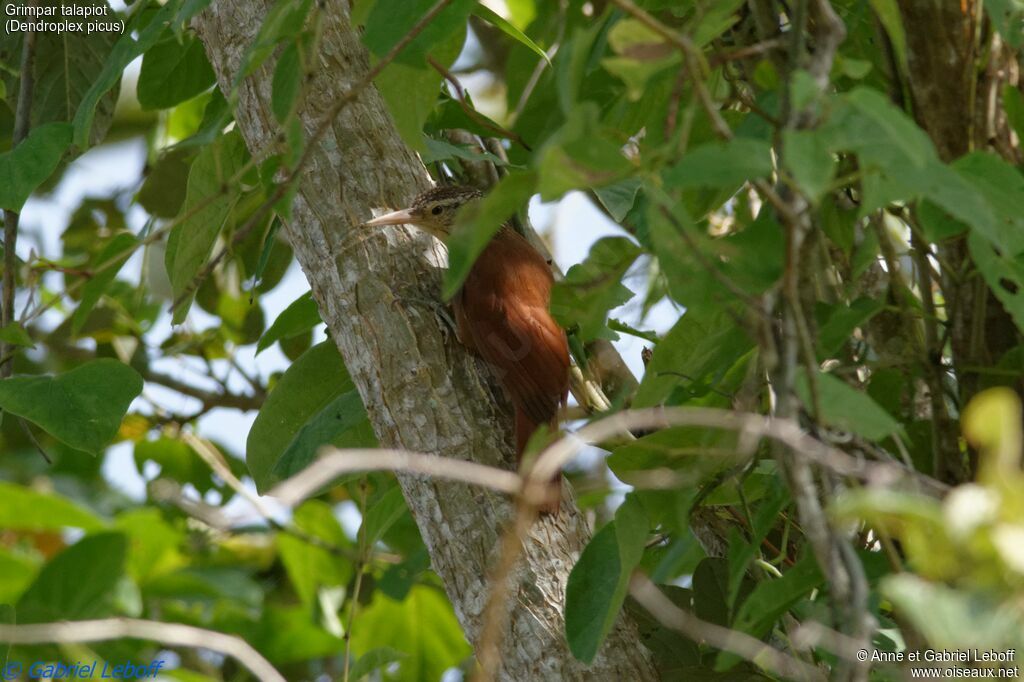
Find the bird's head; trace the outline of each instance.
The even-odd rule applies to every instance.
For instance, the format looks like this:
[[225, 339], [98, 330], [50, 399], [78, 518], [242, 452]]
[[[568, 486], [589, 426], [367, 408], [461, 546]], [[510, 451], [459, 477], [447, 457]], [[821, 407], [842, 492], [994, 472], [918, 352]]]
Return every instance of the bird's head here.
[[384, 214], [364, 223], [364, 226], [375, 226], [405, 224], [412, 225], [442, 239], [446, 238], [450, 233], [459, 209], [466, 204], [479, 199], [483, 196], [479, 190], [465, 186], [438, 186], [423, 192], [417, 196], [408, 208]]

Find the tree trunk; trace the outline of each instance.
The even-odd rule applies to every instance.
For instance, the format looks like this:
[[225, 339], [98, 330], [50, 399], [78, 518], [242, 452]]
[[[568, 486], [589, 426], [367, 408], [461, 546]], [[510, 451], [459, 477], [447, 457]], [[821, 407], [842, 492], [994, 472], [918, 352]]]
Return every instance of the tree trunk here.
[[[426, 301], [439, 300], [439, 271], [431, 262], [436, 242], [405, 228], [364, 232], [356, 227], [371, 216], [371, 207], [399, 207], [430, 184], [422, 164], [402, 143], [378, 93], [370, 86], [342, 112], [316, 148], [301, 178], [286, 232], [324, 319], [355, 382], [382, 445], [511, 468], [511, 412], [482, 365], [466, 353]], [[632, 623], [621, 617], [591, 667], [574, 660], [562, 635], [564, 592], [568, 574], [591, 534], [584, 517], [573, 507], [538, 522], [526, 537], [524, 555], [512, 577], [509, 626], [502, 647], [503, 662], [497, 677], [509, 680], [649, 680], [657, 677]], [[486, 490], [410, 475], [398, 475], [405, 497], [469, 641], [478, 647], [484, 607], [490, 588], [487, 577], [513, 506], [508, 499]], [[347, 1], [330, 0], [324, 9], [325, 28], [314, 77], [300, 117], [308, 139], [328, 109], [368, 70], [368, 55], [349, 22]], [[226, 93], [270, 3], [265, 0], [219, 0], [194, 22], [223, 89]], [[235, 120], [252, 153], [259, 159], [272, 144], [279, 128], [270, 110], [272, 66], [269, 62], [241, 84]]]

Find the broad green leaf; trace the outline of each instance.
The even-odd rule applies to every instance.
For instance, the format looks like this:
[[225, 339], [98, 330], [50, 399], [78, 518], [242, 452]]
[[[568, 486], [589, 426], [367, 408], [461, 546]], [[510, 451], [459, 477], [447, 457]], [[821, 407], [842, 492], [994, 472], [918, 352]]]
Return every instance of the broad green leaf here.
[[[95, 258], [92, 265], [93, 277], [88, 280], [82, 290], [82, 297], [72, 316], [72, 334], [78, 335], [93, 309], [113, 281], [123, 265], [134, 252], [139, 242], [132, 233], [122, 233], [115, 236]], [[98, 269], [106, 264], [107, 268]]]
[[855, 329], [863, 325], [884, 309], [885, 301], [880, 299], [859, 298], [851, 303], [848, 307], [841, 305], [835, 307], [821, 326], [818, 335], [818, 343], [820, 351], [824, 356], [829, 357], [835, 355], [846, 341], [850, 338]]
[[158, 43], [145, 51], [137, 84], [137, 97], [143, 109], [168, 109], [201, 93], [213, 85], [215, 80], [214, 72], [206, 56], [202, 43], [196, 38], [189, 35], [181, 42], [174, 38]]
[[392, 525], [397, 522], [402, 515], [409, 512], [400, 486], [394, 485], [387, 492], [368, 507], [364, 516], [362, 532], [365, 536], [365, 542], [371, 547], [385, 535]]
[[35, 345], [31, 337], [25, 329], [17, 321], [13, 321], [0, 330], [0, 342], [12, 345], [31, 348]]
[[124, 572], [127, 544], [125, 537], [119, 533], [101, 533], [85, 537], [53, 558], [45, 565], [17, 603], [18, 623], [42, 623], [64, 620], [82, 620], [110, 615], [115, 586]]
[[386, 667], [393, 663], [399, 662], [407, 655], [389, 647], [381, 647], [368, 651], [359, 657], [349, 670], [351, 680], [361, 680], [375, 671]]
[[531, 172], [515, 172], [508, 175], [499, 182], [484, 199], [468, 204], [460, 209], [451, 235], [447, 241], [449, 253], [449, 266], [445, 274], [443, 286], [443, 298], [448, 301], [458, 292], [476, 259], [498, 231], [532, 196], [537, 180], [536, 175]]
[[110, 112], [116, 99], [115, 88], [119, 85], [125, 68], [134, 60], [152, 47], [163, 36], [167, 25], [175, 26], [183, 24], [208, 5], [211, 0], [174, 0], [165, 4], [154, 14], [146, 12], [136, 12], [102, 64], [102, 68], [94, 79], [88, 79], [91, 84], [81, 99], [74, 116], [74, 142], [81, 151], [87, 149], [91, 141], [96, 144], [99, 140], [94, 129], [98, 113], [102, 121], [105, 106], [100, 102], [110, 99]]
[[[38, 568], [34, 562], [19, 554], [0, 549], [0, 610], [6, 604], [15, 602], [21, 594], [32, 581], [37, 573]], [[0, 623], [6, 623], [0, 613]], [[4, 659], [0, 656], [0, 666]]]
[[70, 447], [98, 455], [114, 437], [131, 402], [142, 391], [143, 380], [134, 369], [113, 359], [98, 359], [84, 364], [60, 375], [18, 376], [0, 381], [0, 408], [15, 415], [28, 419]]
[[738, 20], [737, 11], [744, 4], [744, 0], [720, 0], [708, 5], [700, 15], [700, 20], [693, 30], [693, 37], [695, 44], [699, 47], [704, 47], [729, 29]]
[[185, 563], [185, 557], [179, 549], [185, 542], [186, 537], [183, 532], [166, 521], [158, 509], [150, 507], [141, 507], [123, 512], [116, 517], [113, 527], [126, 535], [129, 545], [127, 565], [129, 574], [141, 584], [157, 575], [176, 569]]
[[700, 562], [695, 570], [692, 578], [693, 592], [693, 611], [699, 618], [723, 627], [729, 627], [731, 622], [731, 612], [729, 604], [729, 569], [727, 559], [718, 557], [708, 557]]
[[1024, 3], [1020, 0], [984, 0], [985, 8], [1000, 34], [1007, 44], [1014, 48], [1018, 48], [1024, 45]]
[[178, 214], [185, 198], [191, 160], [188, 149], [176, 149], [161, 155], [150, 169], [137, 196], [140, 205], [153, 215], [163, 218], [172, 218]]
[[906, 68], [907, 62], [906, 35], [896, 0], [870, 0], [871, 6], [889, 37], [901, 68]]
[[701, 145], [687, 152], [681, 161], [663, 174], [667, 187], [703, 187], [738, 188], [743, 182], [764, 177], [770, 174], [772, 169], [770, 143], [759, 140], [738, 137], [726, 142], [712, 142]]
[[280, 55], [275, 67], [272, 83], [272, 93], [271, 104], [274, 115], [278, 122], [284, 122], [292, 109], [299, 91], [302, 79], [298, 42], [292, 42], [287, 45]]
[[671, 471], [677, 484], [695, 488], [742, 462], [736, 455], [738, 437], [735, 432], [722, 430], [692, 427], [675, 427], [657, 431], [615, 448], [607, 463], [618, 479], [631, 484], [636, 479], [645, 477], [653, 470]]
[[628, 178], [620, 182], [600, 188], [595, 189], [595, 194], [615, 222], [621, 222], [635, 205], [638, 193], [642, 185], [642, 181], [637, 178]]
[[143, 473], [146, 462], [152, 462], [160, 466], [160, 475], [182, 484], [191, 484], [203, 495], [214, 487], [211, 469], [194, 450], [181, 440], [166, 436], [162, 436], [153, 440], [141, 440], [134, 445], [134, 458], [139, 473]]
[[322, 323], [318, 308], [312, 296], [310, 291], [295, 300], [287, 306], [259, 340], [256, 351], [257, 355], [277, 341], [294, 337], [311, 329]]
[[977, 232], [972, 232], [968, 238], [968, 246], [973, 260], [983, 278], [997, 298], [1010, 314], [1019, 330], [1024, 330], [1024, 257], [1020, 256], [1013, 258], [996, 248]]
[[203, 148], [191, 167], [182, 214], [188, 217], [172, 228], [168, 239], [165, 263], [176, 299], [184, 295], [188, 299], [174, 310], [173, 324], [181, 323], [185, 318], [197, 285], [194, 280], [209, 258], [218, 235], [238, 199], [237, 188], [226, 184], [245, 162], [247, 154], [243, 140], [237, 130], [223, 136], [212, 145]]
[[[279, 532], [276, 537], [278, 552], [292, 584], [301, 601], [307, 609], [314, 609], [318, 592], [321, 588], [345, 587], [351, 577], [352, 571], [350, 563], [341, 560], [325, 547], [284, 532]], [[351, 545], [336, 519], [330, 505], [318, 500], [308, 500], [294, 511], [293, 524], [303, 533], [331, 547], [345, 548]]]
[[[331, 442], [330, 438], [322, 441], [304, 436], [304, 428], [325, 435], [331, 431], [318, 429], [315, 422], [323, 420], [341, 425], [332, 435], [336, 437], [366, 420], [365, 412], [333, 341], [327, 340], [309, 349], [293, 363], [279, 380], [262, 407], [249, 433], [246, 446], [246, 463], [259, 491], [263, 492], [280, 478], [280, 472], [293, 473], [292, 462], [300, 459], [306, 463], [312, 460], [318, 448]], [[345, 410], [330, 409], [333, 403], [347, 395], [354, 396], [345, 406]], [[292, 449], [294, 443], [302, 443], [301, 447]]]
[[0, 154], [0, 208], [20, 211], [28, 197], [53, 173], [71, 142], [71, 127], [65, 123], [48, 123], [31, 130], [28, 136], [13, 150]]
[[350, 388], [339, 394], [322, 409], [311, 417], [299, 430], [279, 459], [273, 470], [273, 477], [285, 478], [301, 472], [314, 460], [318, 448], [326, 443], [339, 447], [371, 447], [377, 444], [374, 433], [366, 416], [360, 396], [350, 383], [345, 383]]
[[36, 531], [57, 530], [67, 527], [78, 528], [88, 531], [102, 529], [107, 524], [90, 511], [65, 498], [52, 493], [36, 491], [13, 483], [0, 481], [0, 528], [16, 530]]
[[[382, 58], [419, 23], [430, 8], [436, 4], [435, 0], [376, 0], [368, 18], [362, 38], [364, 43], [375, 57]], [[424, 65], [426, 55], [464, 31], [468, 17], [476, 4], [476, 0], [453, 0], [433, 18], [413, 40], [403, 48], [394, 62], [417, 67]], [[454, 51], [459, 52], [460, 44]]]
[[[310, 611], [303, 606], [282, 606], [275, 604], [269, 604], [263, 608], [257, 632], [251, 635], [252, 644], [274, 664], [281, 667], [302, 668], [302, 663], [317, 660], [327, 660], [338, 656], [345, 648], [345, 642], [339, 637], [332, 634], [319, 624], [311, 616]], [[227, 604], [226, 608], [238, 608], [232, 604]], [[352, 682], [356, 679], [350, 675]]]
[[1024, 139], [1024, 93], [1011, 85], [1005, 85], [1002, 90], [1002, 99], [1005, 112], [1009, 123], [1020, 139]]
[[386, 647], [405, 654], [398, 662], [398, 670], [387, 678], [404, 682], [415, 682], [440, 679], [445, 670], [459, 665], [471, 652], [450, 605], [440, 590], [426, 586], [415, 586], [402, 602], [395, 601], [380, 592], [376, 593], [371, 604], [359, 613], [358, 624], [350, 633], [353, 652], [358, 656], [367, 656], [371, 651]]
[[836, 160], [829, 148], [828, 139], [816, 130], [795, 130], [787, 128], [783, 133], [784, 149], [784, 162], [787, 170], [793, 177], [800, 189], [812, 203], [816, 204], [831, 186], [836, 166]]
[[570, 268], [563, 281], [556, 284], [551, 295], [550, 308], [555, 319], [566, 329], [578, 324], [578, 337], [585, 343], [597, 338], [618, 338], [605, 326], [609, 311], [625, 303], [633, 297], [634, 293], [620, 283], [626, 273], [641, 253], [640, 247], [626, 237], [605, 237], [594, 243], [586, 259], [581, 263]]
[[595, 535], [585, 548], [570, 574], [566, 589], [565, 630], [570, 649], [577, 659], [587, 663], [593, 660], [618, 616], [627, 592], [632, 572], [642, 558], [649, 525], [643, 509], [635, 495], [628, 495], [625, 501], [616, 512], [615, 519]]
[[[51, 122], [70, 123], [90, 88], [104, 70], [114, 45], [119, 38], [118, 33], [106, 31], [37, 31], [35, 35], [34, 84], [30, 119], [32, 129]], [[112, 121], [120, 82], [119, 78], [94, 105], [95, 117], [86, 131], [84, 142], [78, 144], [80, 151], [89, 143], [96, 144], [105, 137]], [[60, 20], [62, 9], [106, 10], [106, 15], [95, 17], [102, 21], [116, 21], [120, 18], [110, 8], [106, 0], [42, 0], [35, 5], [51, 8], [57, 12], [52, 19]], [[2, 31], [0, 35], [0, 55], [21, 55], [24, 31]], [[18, 68], [7, 72], [0, 68], [0, 82], [5, 83], [12, 111], [15, 107], [20, 85]], [[12, 66], [18, 64], [18, 57], [12, 57]], [[31, 18], [22, 16], [17, 18], [23, 21]], [[5, 14], [4, 21], [12, 17]]]
[[475, 150], [470, 146], [455, 145], [443, 140], [438, 140], [424, 135], [425, 153], [421, 153], [421, 158], [424, 164], [428, 164], [438, 161], [452, 159], [458, 159], [472, 161], [488, 161], [498, 166], [504, 166], [508, 165], [500, 158], [489, 152], [480, 152]]
[[687, 403], [711, 395], [728, 400], [728, 393], [736, 388], [729, 381], [732, 368], [749, 357], [754, 344], [726, 311], [720, 310], [687, 311], [656, 347], [633, 403], [633, 407], [653, 407], [664, 403], [673, 404]]
[[524, 33], [501, 16], [483, 4], [478, 4], [473, 8], [472, 13], [500, 30], [504, 33], [530, 50], [543, 59], [550, 65], [551, 61], [545, 51], [540, 47]]
[[593, 102], [586, 102], [572, 109], [569, 119], [562, 128], [552, 135], [540, 153], [538, 189], [543, 200], [553, 200], [574, 189], [599, 188], [622, 180], [633, 170], [633, 166], [622, 152], [622, 143], [617, 132], [601, 123], [599, 109]]
[[993, 221], [988, 223], [975, 220], [969, 224], [983, 234], [991, 243], [1009, 256], [1015, 256], [1024, 252], [1024, 215], [1020, 209], [1024, 204], [1024, 176], [1014, 167], [996, 155], [985, 152], [973, 152], [957, 160], [952, 166], [986, 201], [993, 214]]
[[[818, 399], [818, 406], [821, 410], [820, 417], [824, 423], [832, 427], [855, 433], [870, 440], [879, 441], [887, 437], [902, 435], [903, 427], [870, 397], [864, 392], [855, 390], [843, 381], [827, 373], [820, 372], [815, 376]], [[813, 413], [815, 408], [808, 379], [802, 367], [796, 381], [796, 391], [807, 410]]]

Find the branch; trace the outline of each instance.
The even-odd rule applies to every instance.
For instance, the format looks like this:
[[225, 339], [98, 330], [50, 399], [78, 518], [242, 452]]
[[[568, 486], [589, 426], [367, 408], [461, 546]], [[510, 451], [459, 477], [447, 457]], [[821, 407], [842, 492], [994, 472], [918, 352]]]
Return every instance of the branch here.
[[828, 679], [820, 670], [780, 651], [745, 633], [730, 629], [705, 621], [678, 607], [671, 601], [643, 573], [635, 572], [630, 582], [630, 595], [663, 625], [677, 631], [697, 643], [705, 643], [717, 649], [734, 654], [760, 667], [781, 679], [791, 680], [822, 681]]
[[234, 657], [261, 682], [286, 682], [285, 678], [258, 652], [244, 640], [235, 636], [182, 624], [125, 618], [106, 619], [23, 625], [0, 625], [0, 641], [13, 644], [81, 643], [130, 638], [151, 640], [167, 646], [180, 646], [204, 649]]
[[145, 381], [161, 385], [184, 395], [197, 399], [203, 403], [204, 408], [221, 407], [240, 409], [244, 411], [253, 410], [259, 410], [263, 404], [264, 396], [256, 395], [250, 396], [231, 393], [220, 393], [203, 389], [160, 372], [146, 368], [140, 371]]
[[518, 494], [522, 489], [522, 479], [515, 473], [469, 461], [392, 449], [349, 449], [323, 448], [325, 455], [300, 473], [275, 486], [268, 494], [287, 506], [293, 506], [328, 485], [341, 474], [362, 471], [399, 471], [436, 477], [489, 488], [512, 495]]

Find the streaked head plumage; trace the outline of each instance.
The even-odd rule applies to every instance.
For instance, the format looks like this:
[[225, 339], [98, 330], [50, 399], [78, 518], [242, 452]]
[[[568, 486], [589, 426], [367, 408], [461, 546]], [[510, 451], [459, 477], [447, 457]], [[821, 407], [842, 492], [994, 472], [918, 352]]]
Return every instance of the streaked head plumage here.
[[468, 203], [480, 199], [483, 195], [479, 190], [466, 186], [437, 186], [420, 193], [408, 208], [385, 214], [364, 223], [367, 226], [410, 224], [441, 238], [446, 237], [450, 232], [459, 209]]

